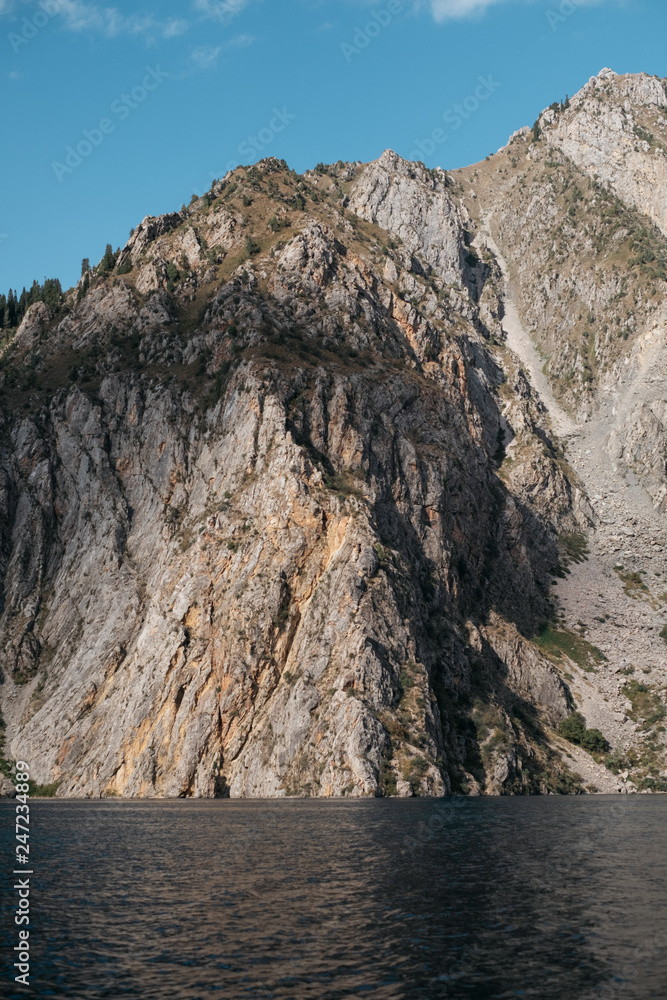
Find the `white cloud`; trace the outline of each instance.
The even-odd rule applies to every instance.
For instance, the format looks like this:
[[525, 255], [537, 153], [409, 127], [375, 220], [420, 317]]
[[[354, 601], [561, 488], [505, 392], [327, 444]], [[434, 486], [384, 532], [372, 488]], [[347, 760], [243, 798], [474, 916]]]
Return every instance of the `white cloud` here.
[[241, 34], [232, 38], [226, 43], [225, 48], [231, 49], [232, 48], [246, 48], [252, 45], [256, 40], [254, 36], [247, 34]]
[[[58, 4], [58, 15], [62, 17], [67, 28], [73, 31], [96, 31], [111, 37], [122, 35], [145, 35], [154, 40], [158, 38], [172, 38], [187, 32], [190, 22], [181, 18], [161, 18], [152, 14], [124, 14], [116, 6], [107, 6], [84, 0], [55, 0]], [[206, 17], [227, 23], [243, 10], [252, 0], [193, 0], [192, 7]], [[31, 0], [0, 0], [0, 14], [9, 13], [21, 2], [25, 3]]]
[[184, 20], [174, 19], [165, 23], [164, 32], [164, 37], [167, 38], [175, 37], [182, 34], [188, 30], [189, 26], [188, 22]]
[[193, 69], [203, 71], [212, 70], [217, 68], [218, 58], [221, 51], [221, 46], [215, 46], [204, 45], [196, 48], [192, 50], [189, 57], [189, 61]]
[[[450, 20], [463, 19], [483, 14], [487, 9], [500, 3], [519, 2], [519, 0], [414, 0], [414, 6], [418, 9], [427, 6], [438, 23], [443, 23]], [[574, 5], [578, 7], [587, 6], [596, 6], [610, 3], [613, 0], [574, 0]], [[627, 0], [616, 0], [622, 7]], [[531, 3], [535, 0], [523, 0], [524, 3]], [[559, 7], [556, 2], [555, 7]]]
[[202, 12], [207, 17], [215, 19], [225, 23], [241, 12], [248, 4], [251, 0], [194, 0], [194, 8]]
[[[162, 19], [152, 15], [122, 14], [117, 7], [105, 6], [83, 0], [55, 0], [67, 27], [72, 31], [93, 30], [102, 32], [111, 37], [123, 34], [170, 38], [184, 33], [189, 27], [188, 21], [180, 18]], [[518, 0], [411, 0], [415, 9], [429, 8], [435, 20], [440, 23], [450, 20], [480, 15], [490, 7], [499, 3], [518, 2]], [[192, 7], [205, 18], [227, 23], [251, 4], [254, 0], [192, 0]], [[12, 14], [28, 4], [34, 4], [34, 0], [0, 0], [0, 16]], [[613, 0], [573, 0], [577, 7], [601, 5]], [[378, 0], [352, 0], [358, 2], [376, 5]], [[328, 30], [333, 26], [326, 21], [319, 30]], [[630, 0], [615, 0], [623, 7]], [[529, 3], [535, 0], [522, 0]]]
[[245, 48], [253, 44], [255, 40], [253, 36], [243, 34], [237, 36], [222, 44], [216, 46], [208, 45], [199, 46], [191, 50], [187, 62], [187, 66], [179, 78], [185, 78], [199, 72], [211, 71], [217, 69], [219, 58], [223, 52], [237, 48]]
[[[520, 2], [520, 0], [410, 0], [408, 6], [415, 11], [429, 10], [436, 22], [442, 23], [449, 20], [466, 18], [481, 14], [491, 6], [499, 3]], [[362, 2], [367, 5], [375, 4], [377, 0], [350, 0], [354, 3]], [[576, 3], [586, 2], [586, 0], [575, 0]], [[531, 2], [531, 0], [524, 0], [524, 2]]]
[[458, 19], [467, 17], [476, 14], [480, 14], [490, 6], [499, 2], [504, 2], [504, 0], [431, 0], [431, 10], [436, 21], [441, 22], [451, 19]]
[[[124, 14], [116, 7], [106, 6], [95, 3], [87, 3], [82, 0], [54, 0], [48, 7], [47, 12], [54, 18], [58, 17], [67, 29], [75, 32], [92, 31], [111, 37], [122, 35], [144, 35], [150, 40], [175, 37], [187, 31], [189, 26], [188, 21], [178, 18], [161, 19], [152, 15]], [[0, 16], [23, 13], [30, 19], [31, 11], [25, 8], [33, 0], [0, 0]]]
[[184, 20], [172, 18], [163, 20], [152, 15], [123, 14], [117, 8], [84, 3], [83, 0], [60, 0], [60, 13], [64, 19], [66, 27], [73, 31], [98, 31], [110, 37], [115, 37], [122, 34], [137, 35], [145, 35], [153, 38], [164, 37], [173, 37], [187, 31], [188, 25]]

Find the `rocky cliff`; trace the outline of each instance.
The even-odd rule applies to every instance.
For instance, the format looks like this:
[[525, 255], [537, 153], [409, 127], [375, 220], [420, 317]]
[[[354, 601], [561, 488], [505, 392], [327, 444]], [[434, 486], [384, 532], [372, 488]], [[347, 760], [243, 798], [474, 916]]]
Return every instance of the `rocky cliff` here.
[[[508, 345], [518, 354], [560, 434], [562, 446], [592, 505], [588, 550], [555, 589], [563, 635], [552, 628], [544, 633], [553, 656], [565, 658], [570, 689], [590, 724], [600, 727], [615, 749], [606, 761], [629, 789], [667, 790], [666, 754], [663, 722], [667, 689], [667, 606], [664, 514], [667, 484], [665, 413], [667, 252], [665, 229], [667, 90], [666, 82], [644, 74], [623, 77], [604, 69], [568, 103], [557, 103], [540, 116], [533, 129], [521, 129], [496, 156], [452, 176], [473, 221], [475, 248], [501, 266], [505, 309], [503, 320]], [[600, 651], [605, 659], [593, 665], [571, 645], [577, 635]], [[595, 786], [616, 789], [579, 759], [573, 766]]]
[[[300, 176], [275, 159], [235, 171], [177, 214], [143, 220], [113, 265], [87, 274], [56, 311], [35, 304], [2, 350], [0, 458], [1, 698], [6, 760], [29, 759], [35, 780], [64, 796], [286, 796], [497, 794], [577, 790], [592, 780], [554, 734], [559, 722], [584, 703], [593, 722], [606, 693], [581, 690], [579, 656], [547, 642], [568, 602], [552, 585], [585, 562], [586, 536], [598, 523], [591, 491], [559, 437], [559, 400], [575, 420], [592, 421], [602, 393], [639, 368], [648, 333], [660, 328], [662, 276], [622, 257], [642, 225], [660, 254], [659, 201], [641, 201], [631, 154], [617, 192], [586, 174], [588, 162], [571, 147], [584, 128], [578, 117], [603, 86], [594, 84], [545, 125], [537, 143], [524, 133], [490, 161], [455, 175], [406, 162], [390, 151], [370, 165], [340, 164]], [[651, 399], [652, 444], [635, 429], [646, 417], [606, 440], [608, 460], [626, 464], [640, 452], [646, 485], [661, 497], [660, 434], [664, 435], [664, 404]], [[546, 372], [556, 390], [564, 365], [574, 372], [555, 400], [546, 386], [541, 397], [508, 328], [509, 302], [549, 361]], [[598, 671], [605, 655], [568, 627], [566, 632], [591, 670]], [[658, 112], [645, 95], [663, 84], [622, 84], [627, 98]], [[627, 296], [619, 338], [601, 323]], [[570, 229], [583, 262], [580, 268], [567, 252]]]

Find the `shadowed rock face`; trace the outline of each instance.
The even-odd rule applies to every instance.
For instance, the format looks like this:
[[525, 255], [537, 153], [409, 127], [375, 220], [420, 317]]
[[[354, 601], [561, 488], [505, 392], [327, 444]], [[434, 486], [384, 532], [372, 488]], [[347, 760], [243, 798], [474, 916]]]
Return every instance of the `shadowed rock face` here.
[[[495, 309], [490, 292], [496, 282], [493, 263], [501, 265], [506, 311], [502, 318], [508, 346], [517, 353], [563, 438], [563, 449], [587, 495], [591, 522], [586, 553], [579, 549], [580, 540], [561, 536], [574, 564], [553, 590], [559, 610], [539, 645], [554, 652], [568, 645], [566, 678], [577, 707], [589, 725], [602, 731], [614, 751], [606, 761], [613, 773], [579, 757], [571, 763], [589, 790], [667, 791], [667, 746], [662, 723], [667, 675], [667, 618], [665, 509], [667, 505], [666, 425], [667, 407], [667, 245], [665, 215], [667, 147], [667, 82], [644, 74], [621, 76], [605, 69], [569, 101], [554, 104], [540, 116], [534, 128], [521, 130], [494, 156], [449, 176], [466, 212], [474, 248], [490, 269], [479, 296], [480, 313], [492, 330]], [[514, 471], [512, 464], [503, 476], [511, 485]], [[516, 444], [509, 442], [506, 455], [513, 460]], [[543, 500], [543, 511], [551, 506], [540, 488]], [[575, 649], [581, 637], [589, 644]], [[639, 709], [639, 693], [647, 698]]]
[[[274, 160], [236, 172], [182, 214], [142, 222], [111, 273], [68, 293], [65, 312], [31, 311], [4, 353], [0, 452], [2, 697], [7, 759], [30, 759], [37, 782], [58, 782], [59, 796], [441, 795], [453, 791], [520, 792], [559, 787], [563, 771], [542, 733], [571, 710], [571, 693], [550, 662], [527, 640], [549, 614], [549, 585], [558, 560], [558, 532], [581, 530], [588, 520], [579, 488], [552, 442], [546, 415], [502, 341], [497, 266], [470, 253], [469, 219], [445, 174], [432, 174], [387, 152], [378, 163], [299, 177]], [[503, 465], [504, 447], [514, 443], [511, 469]]]
[[557, 398], [580, 423], [599, 417], [601, 404], [613, 403], [605, 419], [605, 439], [599, 445], [639, 476], [659, 505], [664, 502], [667, 481], [661, 456], [664, 451], [664, 365], [667, 312], [665, 302], [667, 267], [667, 82], [645, 74], [618, 76], [608, 69], [590, 80], [566, 107], [553, 106], [539, 117], [536, 130], [518, 133], [494, 158], [455, 174], [474, 220], [468, 224], [482, 247], [486, 231], [506, 261], [512, 294], [529, 334], [540, 347], [545, 372]]

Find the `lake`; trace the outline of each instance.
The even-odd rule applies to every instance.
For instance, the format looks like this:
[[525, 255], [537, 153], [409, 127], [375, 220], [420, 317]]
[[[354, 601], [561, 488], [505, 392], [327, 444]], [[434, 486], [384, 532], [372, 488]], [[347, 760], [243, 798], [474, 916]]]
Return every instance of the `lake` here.
[[14, 986], [10, 955], [17, 938], [6, 903], [12, 904], [13, 802], [1, 801], [3, 857], [2, 996], [180, 1000], [211, 997], [332, 1000], [340, 998], [538, 998], [542, 1000], [585, 1000], [589, 998], [665, 998], [667, 991], [667, 797], [658, 796], [489, 799], [318, 801], [33, 801], [31, 807], [31, 990]]

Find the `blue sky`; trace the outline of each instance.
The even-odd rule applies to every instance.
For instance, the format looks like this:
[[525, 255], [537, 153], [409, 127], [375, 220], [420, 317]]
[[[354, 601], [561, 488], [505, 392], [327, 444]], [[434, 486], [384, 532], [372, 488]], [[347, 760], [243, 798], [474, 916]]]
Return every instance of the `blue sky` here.
[[534, 121], [541, 108], [577, 89], [602, 67], [667, 75], [667, 3], [663, 0], [256, 0], [146, 0], [138, 4], [100, 0], [0, 0], [0, 98], [4, 116], [0, 169], [0, 290], [31, 284], [33, 278], [59, 277], [66, 287], [78, 280], [82, 256], [98, 262], [107, 242], [123, 246], [130, 230], [146, 215], [175, 210], [232, 166], [276, 154], [300, 171], [322, 161], [375, 159], [386, 148], [450, 169], [479, 160], [502, 145], [513, 130]]

